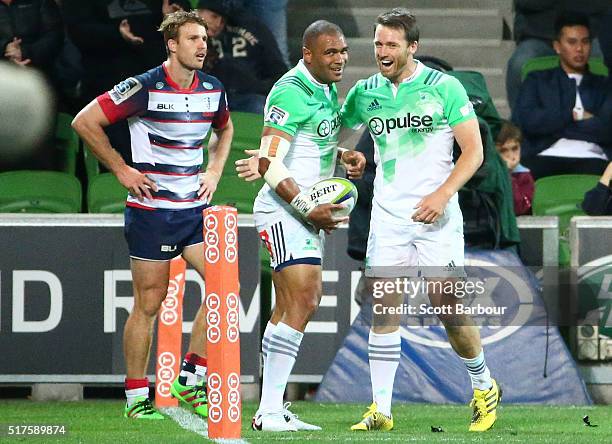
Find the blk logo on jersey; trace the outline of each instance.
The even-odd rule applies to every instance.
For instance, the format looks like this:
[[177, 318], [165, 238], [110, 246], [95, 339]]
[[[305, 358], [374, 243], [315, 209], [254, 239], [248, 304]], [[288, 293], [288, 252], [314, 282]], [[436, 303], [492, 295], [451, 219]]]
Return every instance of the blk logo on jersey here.
[[410, 129], [411, 132], [423, 132], [428, 133], [433, 132], [433, 117], [429, 115], [420, 116], [408, 113], [405, 116], [393, 118], [383, 119], [379, 117], [372, 117], [368, 123], [368, 126], [371, 132], [376, 136], [381, 135], [384, 131], [388, 134], [397, 129]]

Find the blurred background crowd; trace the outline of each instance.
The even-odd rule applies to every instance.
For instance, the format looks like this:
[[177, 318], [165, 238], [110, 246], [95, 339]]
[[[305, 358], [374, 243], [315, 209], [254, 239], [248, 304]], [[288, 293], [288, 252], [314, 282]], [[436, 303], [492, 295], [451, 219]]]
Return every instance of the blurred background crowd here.
[[[165, 59], [165, 47], [157, 28], [165, 14], [181, 9], [195, 9], [208, 22], [210, 39], [204, 70], [220, 79], [226, 87], [231, 112], [262, 114], [266, 95], [276, 80], [300, 58], [299, 44], [294, 49], [288, 34], [288, 18], [307, 7], [306, 2], [278, 0], [0, 0], [0, 39], [4, 60], [0, 64], [3, 80], [2, 91], [3, 154], [0, 158], [0, 171], [19, 170], [63, 170], [65, 159], [52, 147], [60, 125], [95, 97], [129, 76], [147, 71]], [[612, 150], [612, 84], [607, 75], [612, 63], [612, 8], [607, 0], [587, 0], [580, 2], [549, 0], [514, 0], [512, 7], [512, 24], [504, 26], [504, 38], [516, 42], [504, 68], [505, 108], [495, 113], [497, 120], [488, 122], [491, 140], [507, 167], [508, 182], [516, 215], [530, 214], [538, 179], [550, 176], [573, 174], [599, 176], [589, 195], [597, 201], [587, 201], [581, 208], [591, 214], [610, 213], [610, 185]], [[108, 127], [107, 132], [114, 147], [129, 160], [130, 142], [126, 121]], [[441, 70], [452, 72], [454, 66], [434, 51], [425, 50], [416, 55]], [[328, 8], [351, 5], [351, 1], [329, 1]], [[35, 138], [36, 132], [47, 125], [49, 129], [42, 138]], [[372, 149], [364, 136], [359, 146], [362, 150]], [[45, 108], [47, 93], [55, 97], [50, 108]], [[17, 98], [39, 112], [31, 114]], [[339, 19], [348, 36], [353, 31]], [[50, 88], [43, 87], [40, 73]], [[31, 155], [13, 155], [20, 150]], [[334, 21], [336, 17], [319, 17]]]

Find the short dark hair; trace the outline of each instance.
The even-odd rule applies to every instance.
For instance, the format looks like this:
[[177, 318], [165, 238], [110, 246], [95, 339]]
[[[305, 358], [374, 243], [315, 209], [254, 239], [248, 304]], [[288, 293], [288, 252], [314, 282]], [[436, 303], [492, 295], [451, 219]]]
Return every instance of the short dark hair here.
[[511, 122], [503, 119], [501, 128], [495, 141], [496, 145], [504, 145], [507, 141], [512, 140], [517, 140], [520, 144], [522, 141], [522, 133], [520, 129]]
[[163, 35], [164, 41], [166, 44], [166, 48], [168, 51], [167, 42], [171, 39], [175, 40], [177, 39], [180, 27], [188, 23], [195, 23], [201, 25], [208, 31], [208, 27], [205, 21], [198, 15], [196, 11], [178, 11], [173, 13], [166, 15], [158, 29]]
[[337, 25], [328, 21], [324, 20], [317, 20], [308, 26], [305, 30], [303, 34], [302, 42], [302, 46], [310, 49], [310, 47], [316, 38], [320, 35], [338, 35], [343, 36], [344, 34], [341, 28]]
[[578, 11], [561, 11], [557, 16], [554, 24], [555, 38], [557, 41], [561, 37], [562, 31], [564, 27], [580, 26], [584, 26], [588, 29], [590, 35], [590, 21], [588, 15]]
[[404, 8], [395, 8], [390, 11], [385, 12], [379, 15], [376, 20], [376, 25], [380, 25], [403, 30], [404, 32], [405, 38], [408, 43], [417, 42], [419, 41], [419, 30], [416, 21], [416, 17], [408, 10]]

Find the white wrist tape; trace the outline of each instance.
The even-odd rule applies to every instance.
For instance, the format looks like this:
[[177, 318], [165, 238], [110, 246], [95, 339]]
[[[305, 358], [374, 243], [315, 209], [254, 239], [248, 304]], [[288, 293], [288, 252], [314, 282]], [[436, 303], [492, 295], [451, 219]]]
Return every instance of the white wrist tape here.
[[337, 149], [337, 162], [341, 162], [342, 161], [342, 157], [345, 152], [349, 151], [350, 150], [345, 148], [339, 147]]
[[281, 137], [272, 135], [262, 137], [259, 152], [259, 157], [268, 159], [270, 163], [268, 168], [263, 177], [272, 189], [275, 190], [277, 185], [283, 180], [291, 176], [289, 171], [284, 164], [283, 160], [289, 150], [290, 145], [289, 141]]
[[304, 192], [303, 192], [296, 195], [289, 204], [303, 217], [306, 218], [310, 213], [317, 205], [316, 203], [312, 202]]

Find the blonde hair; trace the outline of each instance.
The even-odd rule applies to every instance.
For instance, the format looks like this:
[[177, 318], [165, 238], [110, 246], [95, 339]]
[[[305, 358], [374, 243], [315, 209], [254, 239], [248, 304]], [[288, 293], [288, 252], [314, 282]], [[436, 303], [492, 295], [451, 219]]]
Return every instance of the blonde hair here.
[[166, 45], [166, 50], [169, 54], [169, 49], [167, 43], [169, 39], [177, 40], [180, 28], [184, 25], [190, 23], [195, 23], [201, 25], [208, 31], [208, 26], [204, 19], [199, 16], [195, 10], [191, 11], [179, 11], [166, 15], [158, 29], [158, 31], [162, 33], [164, 41]]

